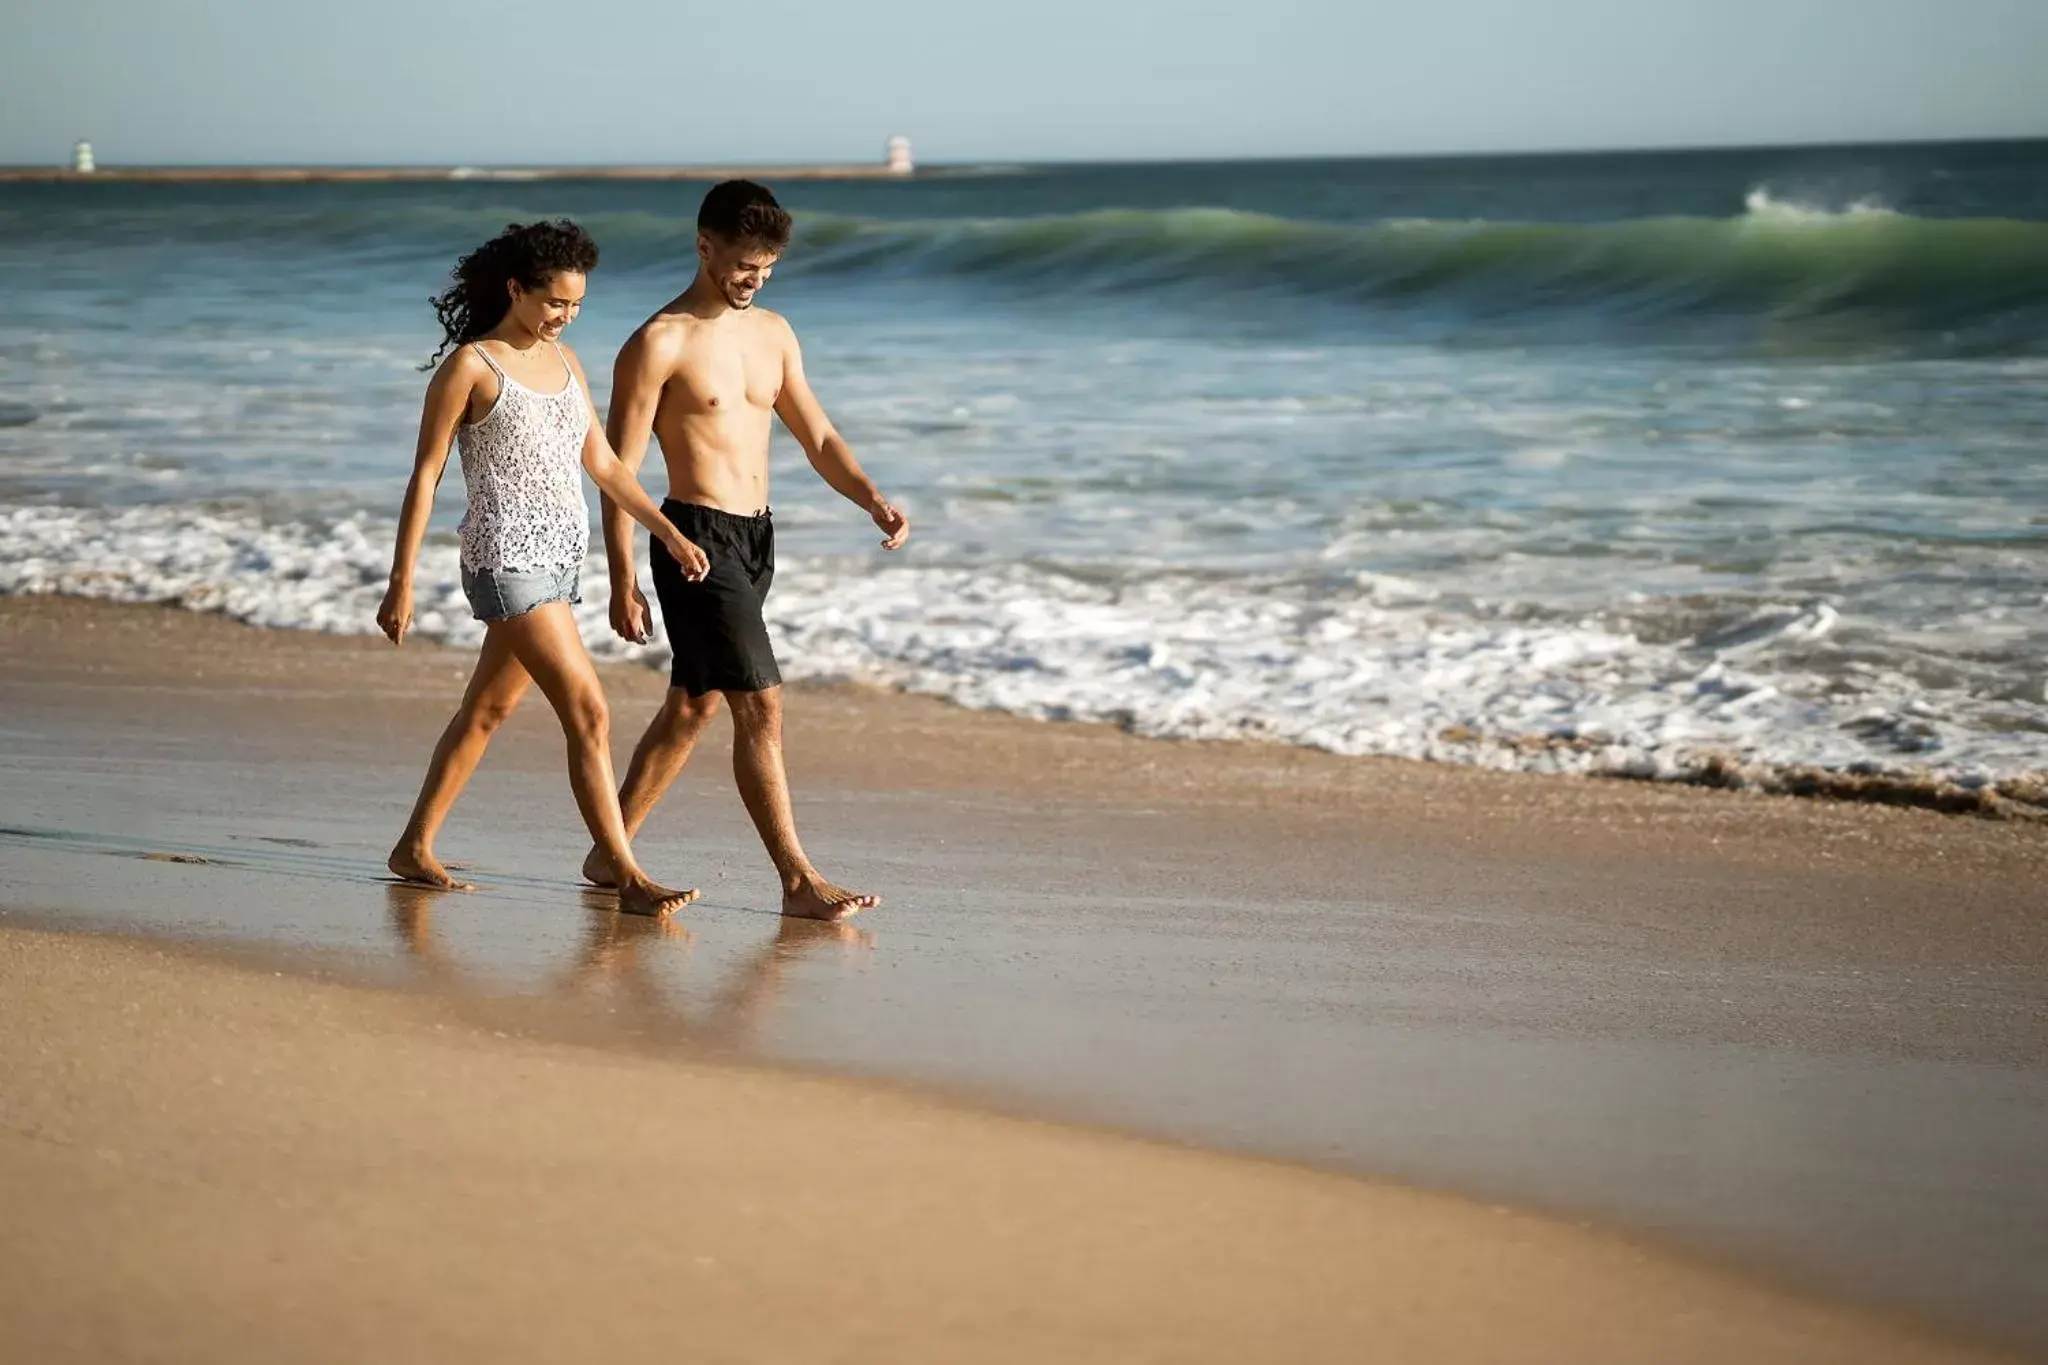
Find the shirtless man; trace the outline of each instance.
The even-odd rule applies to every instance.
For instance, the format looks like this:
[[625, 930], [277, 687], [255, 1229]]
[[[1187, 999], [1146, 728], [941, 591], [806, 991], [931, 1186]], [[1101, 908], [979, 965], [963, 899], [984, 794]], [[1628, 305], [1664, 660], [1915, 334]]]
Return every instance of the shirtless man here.
[[[752, 305], [790, 238], [790, 218], [764, 186], [730, 180], [710, 189], [698, 214], [698, 273], [690, 286], [640, 327], [617, 357], [607, 428], [613, 448], [629, 469], [639, 469], [651, 431], [665, 455], [670, 491], [663, 511], [711, 560], [707, 577], [689, 582], [663, 545], [651, 546], [653, 578], [673, 656], [671, 689], [635, 751], [620, 790], [621, 811], [630, 837], [678, 775], [724, 697], [735, 722], [734, 770], [740, 794], [782, 882], [784, 915], [833, 921], [880, 902], [827, 881], [805, 857], [795, 834], [782, 751], [780, 676], [761, 613], [775, 567], [767, 465], [773, 418], [780, 417], [824, 481], [871, 516], [888, 551], [901, 547], [910, 532], [906, 516], [882, 496], [830, 422], [805, 380], [797, 338], [783, 317]], [[602, 521], [612, 588], [611, 625], [624, 639], [648, 640], [647, 602], [637, 583], [631, 522], [624, 510], [606, 498]], [[609, 885], [612, 870], [602, 852], [593, 848], [583, 869], [588, 880]]]

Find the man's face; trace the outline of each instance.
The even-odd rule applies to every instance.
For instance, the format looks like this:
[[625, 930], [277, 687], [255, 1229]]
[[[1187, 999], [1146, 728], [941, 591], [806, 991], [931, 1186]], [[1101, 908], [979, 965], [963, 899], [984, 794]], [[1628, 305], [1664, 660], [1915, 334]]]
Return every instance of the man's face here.
[[728, 242], [710, 233], [700, 233], [698, 240], [699, 256], [706, 276], [719, 291], [730, 307], [740, 311], [751, 307], [756, 293], [767, 282], [779, 258], [779, 251], [756, 242]]

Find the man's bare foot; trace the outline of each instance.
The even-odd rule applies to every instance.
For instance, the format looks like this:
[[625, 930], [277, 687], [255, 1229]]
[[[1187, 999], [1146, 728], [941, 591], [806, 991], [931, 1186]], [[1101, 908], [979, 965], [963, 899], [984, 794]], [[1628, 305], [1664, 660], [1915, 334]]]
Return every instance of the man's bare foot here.
[[587, 856], [582, 868], [582, 875], [586, 881], [595, 886], [609, 889], [617, 886], [618, 880], [610, 860], [601, 848], [594, 846]]
[[444, 890], [470, 891], [475, 889], [474, 884], [457, 879], [428, 849], [402, 843], [393, 849], [387, 861], [387, 866], [393, 875], [404, 881]]
[[788, 917], [832, 922], [846, 919], [862, 910], [877, 907], [880, 903], [879, 896], [851, 891], [812, 875], [785, 892], [781, 914]]
[[643, 877], [639, 880], [625, 883], [619, 887], [619, 909], [625, 913], [665, 918], [701, 896], [700, 890], [674, 891]]

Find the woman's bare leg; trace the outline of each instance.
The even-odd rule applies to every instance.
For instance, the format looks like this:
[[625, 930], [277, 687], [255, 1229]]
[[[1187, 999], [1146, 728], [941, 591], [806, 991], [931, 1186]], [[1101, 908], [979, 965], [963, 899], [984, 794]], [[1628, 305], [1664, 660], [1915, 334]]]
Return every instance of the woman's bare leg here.
[[494, 732], [512, 714], [530, 686], [530, 677], [495, 624], [489, 628], [462, 703], [436, 744], [412, 815], [386, 863], [394, 875], [404, 880], [447, 889], [473, 889], [470, 884], [456, 879], [436, 857], [433, 846], [439, 830], [484, 753]]
[[509, 647], [556, 711], [568, 742], [570, 778], [576, 801], [591, 835], [617, 873], [621, 909], [633, 913], [665, 915], [698, 898], [698, 891], [677, 892], [654, 883], [634, 859], [622, 820], [609, 749], [609, 709], [596, 673], [566, 602], [552, 602], [492, 627], [505, 634]]

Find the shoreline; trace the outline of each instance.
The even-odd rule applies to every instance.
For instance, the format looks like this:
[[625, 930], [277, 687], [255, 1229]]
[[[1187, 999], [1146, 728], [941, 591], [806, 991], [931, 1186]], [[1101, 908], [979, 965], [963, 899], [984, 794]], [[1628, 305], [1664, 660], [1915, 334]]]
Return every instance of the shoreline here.
[[[1705, 745], [1683, 753], [1676, 763], [1647, 766], [1638, 761], [1610, 766], [1515, 766], [1514, 773], [1543, 779], [1721, 791], [1801, 800], [1922, 810], [1987, 820], [2048, 826], [2048, 770], [2007, 771], [1999, 775], [1951, 775], [1929, 767], [1826, 767], [1780, 759], [1746, 758], [1741, 754]], [[879, 684], [797, 681], [795, 687], [878, 689], [931, 700], [963, 711], [1005, 716], [1027, 725], [1072, 725], [1123, 732], [1146, 743], [1243, 746], [1251, 749], [1317, 753], [1339, 762], [1413, 764], [1481, 771], [1503, 771], [1494, 760], [1507, 752], [1539, 758], [1600, 752], [1602, 740], [1516, 732], [1481, 733], [1462, 723], [1437, 733], [1442, 749], [1423, 757], [1398, 753], [1352, 753], [1250, 733], [1219, 739], [1147, 733], [1127, 722], [1095, 716], [1049, 721], [1027, 713], [971, 703], [946, 693]], [[268, 630], [300, 631], [339, 638], [377, 639], [369, 626], [336, 630], [331, 619], [322, 624], [276, 625], [248, 620], [249, 613], [223, 604], [219, 586], [140, 600], [105, 590], [89, 569], [0, 592], [0, 601], [45, 598], [186, 611]], [[645, 663], [599, 657], [600, 666], [646, 668]], [[422, 635], [419, 642], [449, 643]]]
[[[0, 1054], [11, 1077], [0, 1179], [19, 1231], [0, 1282], [0, 1323], [40, 1361], [138, 1359], [172, 1353], [217, 1360], [441, 1359], [488, 1350], [503, 1359], [666, 1359], [686, 1332], [697, 1359], [739, 1360], [823, 1353], [845, 1360], [1246, 1359], [1352, 1360], [1366, 1340], [1411, 1357], [1447, 1361], [1592, 1360], [1921, 1362], [2014, 1359], [1990, 1347], [1782, 1292], [1585, 1228], [1433, 1194], [1104, 1133], [983, 1114], [850, 1081], [680, 1057], [658, 1059], [590, 1050], [451, 1017], [441, 1000], [275, 976], [126, 942], [0, 929], [0, 959], [23, 986], [1, 1000]], [[803, 1310], [787, 1311], [792, 1266], [832, 1268], [803, 1278]], [[156, 1026], [137, 1047], [137, 1012]]]
[[[787, 684], [788, 693], [825, 706], [836, 720], [880, 706], [897, 735], [953, 726], [1009, 761], [1043, 741], [1061, 754], [1049, 767], [1030, 765], [1028, 786], [1094, 792], [1105, 779], [1118, 795], [1151, 801], [1202, 784], [1205, 800], [1225, 799], [1230, 805], [1335, 801], [1356, 814], [1412, 821], [1416, 794], [1428, 815], [1447, 801], [1463, 801], [1551, 825], [1540, 838], [1549, 839], [1592, 820], [1610, 837], [1644, 836], [1662, 857], [1677, 844], [1723, 857], [1720, 832], [1696, 839], [1696, 821], [1733, 825], [1746, 838], [1867, 842], [1878, 828], [1889, 838], [1925, 841], [1947, 827], [1968, 844], [2019, 854], [2027, 868], [2048, 875], [2048, 813], [1986, 789], [1783, 765], [1783, 782], [1766, 785], [1736, 761], [1713, 764], [1699, 780], [1639, 777], [1619, 772], [1543, 772], [1393, 755], [1353, 754], [1255, 737], [1216, 739], [1142, 735], [1105, 721], [1045, 719], [960, 702], [942, 695], [865, 683], [800, 681]], [[415, 679], [425, 658], [456, 660], [466, 676], [472, 648], [419, 636], [398, 652], [371, 630], [358, 633], [252, 623], [222, 609], [33, 590], [0, 597], [0, 628], [46, 635], [86, 627], [178, 633], [184, 622], [210, 642], [272, 641], [277, 649], [306, 648], [355, 668], [391, 663]], [[609, 693], [649, 704], [666, 689], [666, 673], [638, 660], [595, 660]], [[1006, 785], [943, 752], [933, 754], [951, 787], [999, 788]], [[1079, 785], [1062, 780], [1063, 770], [1087, 769]], [[1987, 831], [1978, 838], [1959, 833], [1973, 826]], [[849, 775], [841, 763], [829, 777]]]
[[[409, 898], [379, 881], [382, 852], [470, 663], [466, 651], [246, 626], [214, 615], [59, 598], [0, 599], [0, 907], [72, 930], [155, 936], [315, 963], [337, 952], [383, 982], [484, 992], [493, 1028], [571, 1008], [590, 1028], [660, 1051], [721, 1037], [740, 1058], [896, 1081], [998, 1107], [1379, 1177], [1613, 1226], [1769, 1279], [2048, 1347], [2048, 1320], [2019, 1286], [2048, 1175], [2031, 1149], [2048, 1049], [2037, 984], [2048, 963], [2048, 841], [2034, 825], [1641, 783], [1595, 783], [1245, 743], [1147, 740], [1097, 725], [1040, 722], [851, 685], [791, 687], [788, 748], [806, 844], [832, 876], [886, 896], [842, 938], [785, 938], [715, 737], [639, 842], [650, 870], [706, 889], [670, 937], [621, 919], [573, 881], [581, 850], [551, 719], [532, 703], [506, 727], [450, 828], [443, 856], [474, 861], [484, 894]], [[665, 680], [637, 665], [603, 665], [618, 751], [630, 747]]]
[[[2041, 905], [2019, 885], [2048, 879], [2048, 832], [2030, 821], [1960, 820], [1921, 807], [1792, 798], [1729, 787], [1506, 770], [1391, 756], [1351, 756], [1271, 741], [1152, 738], [1090, 721], [1042, 720], [863, 683], [789, 683], [792, 780], [915, 798], [925, 795], [1209, 813], [1270, 828], [1275, 820], [1305, 833], [1371, 831], [1369, 838], [1425, 857], [1573, 858], [1590, 853], [1661, 873], [1754, 871], [1854, 874], [1847, 857], [1874, 873], [1868, 888], [1931, 907], [1967, 886], [1966, 902], [2036, 919]], [[157, 693], [210, 736], [241, 722], [250, 703], [272, 720], [310, 699], [325, 719], [341, 697], [326, 690], [330, 678], [385, 700], [368, 715], [387, 739], [407, 723], [436, 733], [472, 664], [472, 649], [421, 639], [397, 651], [379, 636], [252, 625], [223, 613], [50, 594], [0, 597], [0, 639], [9, 643], [0, 696], [69, 707]], [[636, 662], [597, 662], [618, 718], [613, 749], [625, 750], [666, 689], [666, 674]], [[493, 745], [492, 762], [552, 776], [558, 763], [544, 706], [531, 701]], [[313, 756], [356, 756], [362, 737], [316, 729], [301, 736]], [[872, 762], [875, 746], [915, 755], [915, 768]], [[1289, 876], [1281, 885], [1299, 890], [1316, 884]], [[280, 682], [247, 694], [259, 678]]]

